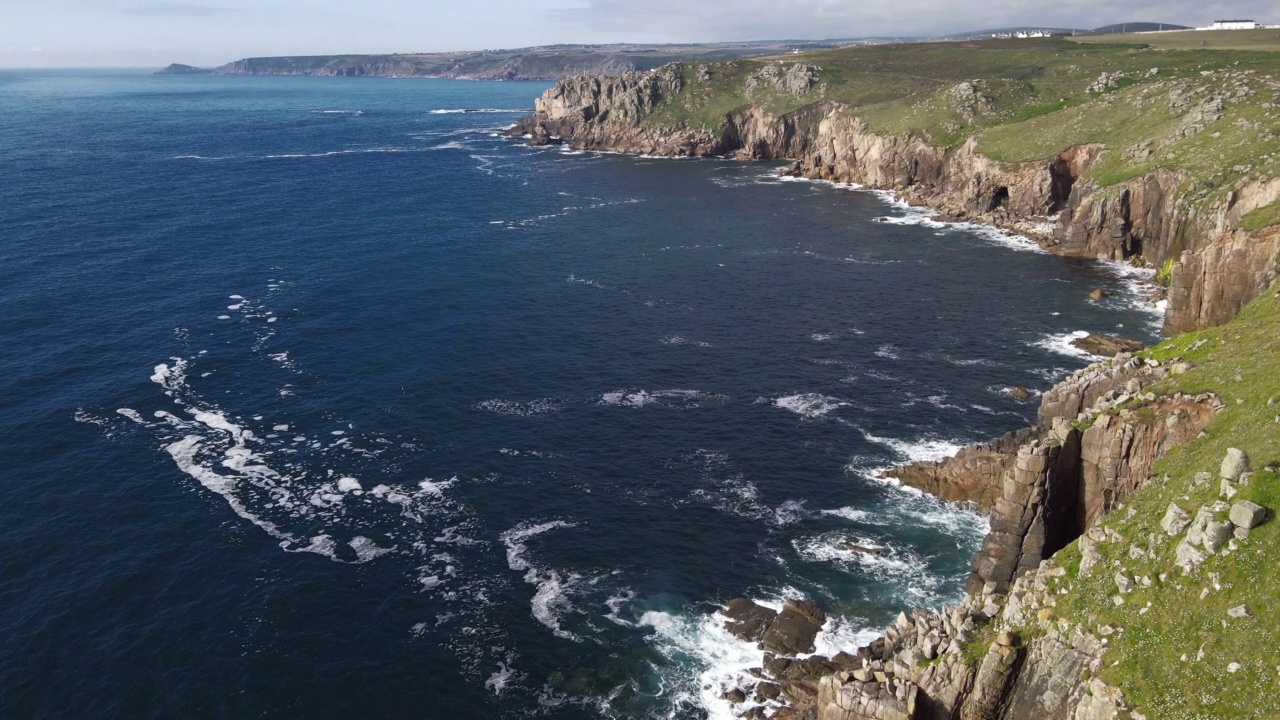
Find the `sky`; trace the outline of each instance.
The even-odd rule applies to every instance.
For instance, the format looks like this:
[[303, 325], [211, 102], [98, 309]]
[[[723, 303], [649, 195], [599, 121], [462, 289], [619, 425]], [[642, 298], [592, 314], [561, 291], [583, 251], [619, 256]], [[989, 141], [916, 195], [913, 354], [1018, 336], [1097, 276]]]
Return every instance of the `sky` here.
[[1266, 23], [1280, 23], [1280, 9], [1274, 0], [1245, 0], [1223, 3], [1182, 0], [1061, 0], [1055, 4], [1022, 0], [536, 0], [48, 0], [3, 0], [0, 15], [0, 67], [154, 67], [174, 62], [210, 66], [249, 56], [348, 53], [421, 52], [519, 47], [555, 43], [682, 42], [760, 39], [811, 39], [927, 35], [1012, 26], [1094, 27], [1115, 22], [1152, 21], [1201, 26], [1219, 18], [1250, 18]]

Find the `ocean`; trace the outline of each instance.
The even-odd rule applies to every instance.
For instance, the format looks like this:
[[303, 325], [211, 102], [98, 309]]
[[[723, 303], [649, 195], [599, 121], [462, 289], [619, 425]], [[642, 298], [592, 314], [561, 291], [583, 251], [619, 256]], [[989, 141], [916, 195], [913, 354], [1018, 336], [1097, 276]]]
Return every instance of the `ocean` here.
[[943, 224], [882, 194], [777, 177], [778, 164], [644, 158], [529, 147], [500, 135], [549, 85], [430, 80], [154, 76], [141, 71], [0, 71], [0, 542], [0, 718], [675, 718], [730, 717], [724, 695], [762, 655], [723, 632], [713, 614], [729, 598], [812, 598], [831, 613], [818, 652], [856, 648], [902, 609], [958, 599], [986, 519], [885, 481], [885, 467], [938, 456], [1032, 422], [1040, 392], [1089, 360], [1067, 342], [1087, 330], [1154, 339], [1160, 319], [1123, 266], [1047, 255], [1025, 239], [987, 228]]

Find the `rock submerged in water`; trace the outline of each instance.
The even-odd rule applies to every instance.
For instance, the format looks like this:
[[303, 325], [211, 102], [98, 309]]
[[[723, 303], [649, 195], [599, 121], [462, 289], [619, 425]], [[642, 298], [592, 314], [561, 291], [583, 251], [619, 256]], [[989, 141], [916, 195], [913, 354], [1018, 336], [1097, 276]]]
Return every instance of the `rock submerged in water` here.
[[1094, 289], [1089, 295], [1090, 298], [1094, 300], [1101, 300], [1105, 299], [1109, 297], [1109, 293], [1102, 289]]
[[1145, 345], [1138, 341], [1116, 336], [1091, 334], [1086, 337], [1075, 340], [1070, 343], [1075, 347], [1096, 356], [1105, 357], [1114, 357], [1122, 353], [1131, 353], [1143, 350]]
[[1014, 398], [1020, 400], [1028, 400], [1031, 396], [1030, 391], [1024, 387], [1019, 386], [1011, 388], [1008, 392], [1009, 395]]

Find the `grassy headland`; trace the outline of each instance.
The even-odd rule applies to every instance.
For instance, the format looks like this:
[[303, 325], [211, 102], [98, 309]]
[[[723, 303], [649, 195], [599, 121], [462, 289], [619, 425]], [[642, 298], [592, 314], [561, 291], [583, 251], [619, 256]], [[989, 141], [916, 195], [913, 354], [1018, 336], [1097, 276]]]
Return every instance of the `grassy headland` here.
[[[1242, 179], [1280, 177], [1280, 53], [1213, 49], [1159, 50], [1135, 44], [1099, 43], [1091, 37], [1088, 44], [1065, 39], [999, 40], [855, 47], [754, 60], [682, 67], [683, 88], [678, 95], [665, 99], [644, 122], [655, 127], [689, 127], [717, 131], [728, 113], [754, 105], [779, 116], [827, 101], [845, 103], [876, 132], [916, 137], [933, 146], [954, 147], [973, 136], [981, 153], [1000, 161], [1042, 160], [1074, 144], [1105, 144], [1108, 153], [1083, 176], [1103, 187], [1162, 168], [1178, 172], [1183, 179], [1182, 194], [1191, 213], [1223, 201]], [[780, 63], [785, 67], [799, 62], [818, 69], [812, 89], [797, 94], [757, 81], [766, 66]], [[1250, 219], [1250, 225], [1273, 224], [1280, 213], [1274, 206]]]

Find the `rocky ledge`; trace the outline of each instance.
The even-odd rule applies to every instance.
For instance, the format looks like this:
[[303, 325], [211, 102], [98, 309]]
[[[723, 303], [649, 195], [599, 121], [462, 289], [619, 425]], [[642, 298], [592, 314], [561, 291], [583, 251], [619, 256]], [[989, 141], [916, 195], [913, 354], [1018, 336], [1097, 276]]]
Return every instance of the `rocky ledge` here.
[[[725, 695], [743, 717], [818, 720], [1020, 719], [1083, 720], [1145, 717], [1140, 708], [1131, 707], [1124, 692], [1097, 679], [1111, 637], [1124, 629], [1113, 624], [1082, 622], [1078, 615], [1056, 611], [1070, 596], [1077, 581], [1114, 574], [1114, 602], [1121, 605], [1136, 591], [1166, 587], [1202, 576], [1214, 556], [1225, 559], [1249, 541], [1251, 531], [1271, 517], [1272, 510], [1236, 496], [1253, 481], [1247, 455], [1231, 449], [1216, 472], [1203, 471], [1190, 478], [1153, 477], [1150, 469], [1167, 452], [1200, 436], [1225, 405], [1214, 393], [1157, 395], [1146, 386], [1196, 369], [1176, 357], [1160, 363], [1122, 353], [1076, 373], [1043, 395], [1038, 424], [936, 463], [917, 463], [893, 471], [899, 480], [951, 499], [975, 502], [991, 513], [991, 529], [974, 561], [966, 595], [956, 606], [905, 612], [874, 643], [827, 658], [814, 655], [814, 638], [827, 618], [821, 608], [810, 602], [788, 601], [779, 612], [745, 599], [732, 600], [723, 612], [729, 632], [765, 651], [762, 666], [752, 673], [756, 681]], [[1115, 519], [1135, 516], [1125, 502], [1137, 491], [1154, 483], [1179, 493], [1183, 482], [1190, 498], [1197, 489], [1213, 488], [1219, 499], [1197, 505], [1170, 503], [1157, 525], [1121, 532]], [[1163, 571], [1130, 570], [1124, 561], [1105, 560], [1102, 548], [1128, 548], [1121, 556], [1135, 559], [1161, 558]], [[1079, 560], [1069, 568], [1059, 563], [1056, 553], [1071, 548]], [[1235, 618], [1255, 612], [1244, 605], [1229, 609]]]

